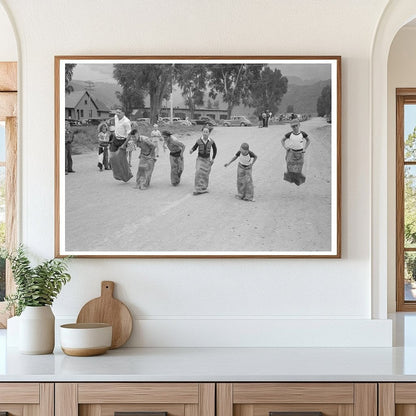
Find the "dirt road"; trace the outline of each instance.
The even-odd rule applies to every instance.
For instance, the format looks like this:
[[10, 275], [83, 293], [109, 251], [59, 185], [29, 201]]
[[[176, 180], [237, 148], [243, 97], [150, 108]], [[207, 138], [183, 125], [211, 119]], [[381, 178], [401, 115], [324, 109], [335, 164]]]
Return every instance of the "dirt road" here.
[[[329, 251], [331, 247], [331, 127], [320, 117], [302, 123], [301, 128], [309, 134], [312, 142], [305, 156], [304, 174], [307, 182], [300, 186], [282, 181], [285, 168], [285, 152], [279, 140], [291, 129], [288, 125], [273, 125], [268, 128], [246, 127], [215, 127], [211, 136], [218, 146], [218, 154], [212, 169], [208, 194], [192, 196], [196, 154], [189, 155], [189, 150], [199, 135], [185, 136], [179, 139], [186, 144], [185, 157], [185, 168], [181, 183], [177, 188], [170, 185], [169, 153], [161, 151], [155, 166], [150, 189], [144, 191], [133, 189], [135, 177], [127, 183], [114, 180], [111, 171], [100, 172], [97, 167], [97, 153], [89, 153], [73, 157], [76, 172], [65, 176], [66, 214], [66, 251], [81, 251], [144, 252], [167, 251], [217, 252], [232, 251], [264, 252]], [[255, 202], [248, 202], [235, 199], [237, 161], [225, 169], [224, 163], [228, 162], [238, 150], [242, 142], [248, 142], [252, 151], [257, 154], [258, 159], [253, 168], [253, 176], [255, 191]], [[137, 173], [138, 151], [133, 152], [133, 173]]]

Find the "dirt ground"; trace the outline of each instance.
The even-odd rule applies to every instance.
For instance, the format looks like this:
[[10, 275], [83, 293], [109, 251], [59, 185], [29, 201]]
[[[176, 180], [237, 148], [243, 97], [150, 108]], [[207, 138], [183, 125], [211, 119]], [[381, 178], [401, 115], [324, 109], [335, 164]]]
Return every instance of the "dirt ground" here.
[[[285, 153], [280, 142], [284, 134], [291, 130], [289, 125], [273, 125], [268, 128], [248, 127], [216, 127], [211, 135], [218, 147], [218, 154], [211, 171], [209, 193], [196, 196], [192, 196], [195, 168], [196, 153], [190, 155], [189, 151], [200, 134], [190, 134], [179, 138], [185, 145], [185, 168], [180, 185], [174, 188], [170, 183], [169, 153], [160, 147], [160, 156], [156, 162], [150, 188], [145, 191], [134, 189], [135, 177], [127, 183], [114, 180], [111, 171], [100, 172], [97, 167], [97, 154], [92, 152], [73, 157], [75, 172], [65, 176], [65, 239], [67, 252], [141, 252], [249, 252], [314, 252], [329, 251], [331, 246], [331, 126], [321, 118], [315, 118], [302, 123], [301, 129], [310, 135], [311, 144], [306, 153], [303, 172], [306, 177], [306, 183], [298, 187], [283, 180], [283, 174], [286, 168]], [[239, 149], [242, 142], [248, 142], [252, 151], [257, 154], [258, 159], [253, 168], [255, 203], [235, 199], [237, 160], [226, 169], [223, 164], [228, 162]], [[132, 161], [132, 173], [137, 173], [138, 151], [134, 151]]]

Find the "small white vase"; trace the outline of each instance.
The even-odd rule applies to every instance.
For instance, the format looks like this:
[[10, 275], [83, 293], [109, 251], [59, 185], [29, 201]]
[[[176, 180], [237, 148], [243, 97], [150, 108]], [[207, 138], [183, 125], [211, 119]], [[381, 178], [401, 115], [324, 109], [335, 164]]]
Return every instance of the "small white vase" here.
[[50, 306], [26, 306], [21, 315], [19, 321], [19, 351], [24, 354], [48, 354], [53, 352], [55, 339], [55, 318]]
[[13, 347], [18, 348], [19, 342], [19, 322], [20, 318], [19, 316], [15, 316], [7, 319], [7, 331], [6, 335], [7, 343], [7, 347]]

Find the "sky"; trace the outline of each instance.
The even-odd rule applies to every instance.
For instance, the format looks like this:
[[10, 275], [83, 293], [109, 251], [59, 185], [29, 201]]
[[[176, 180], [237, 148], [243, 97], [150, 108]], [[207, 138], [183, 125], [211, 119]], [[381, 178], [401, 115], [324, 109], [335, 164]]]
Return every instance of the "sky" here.
[[[279, 68], [284, 76], [297, 76], [305, 80], [311, 79], [316, 80], [327, 80], [331, 78], [331, 66], [328, 64], [291, 64], [270, 65], [271, 69]], [[98, 64], [79, 64], [74, 68], [73, 75], [73, 80], [100, 82], [116, 83], [112, 76], [113, 70], [112, 64]]]
[[409, 134], [413, 132], [413, 131], [416, 126], [416, 105], [412, 104], [407, 104], [405, 105], [404, 114], [405, 121], [404, 126], [404, 140], [406, 140]]

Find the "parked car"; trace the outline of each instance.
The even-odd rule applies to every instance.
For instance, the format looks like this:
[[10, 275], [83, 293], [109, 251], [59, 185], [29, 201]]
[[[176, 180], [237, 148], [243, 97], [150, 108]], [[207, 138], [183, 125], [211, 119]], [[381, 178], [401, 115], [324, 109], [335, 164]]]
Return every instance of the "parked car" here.
[[[158, 119], [160, 120], [158, 121], [162, 121], [164, 123], [169, 123], [171, 122], [171, 118], [169, 117], [162, 117]], [[180, 119], [182, 118], [176, 117], [172, 117], [172, 122], [174, 123], [178, 123], [184, 120]]]
[[231, 116], [231, 118], [223, 121], [223, 125], [227, 127], [234, 126], [252, 126], [252, 125], [251, 121], [244, 116]]
[[208, 116], [202, 116], [197, 119], [195, 119], [191, 120], [192, 124], [203, 125], [216, 126], [217, 124], [215, 120]]
[[69, 122], [70, 126], [80, 126], [82, 124], [81, 121], [77, 120], [69, 119], [64, 120], [67, 122]]
[[88, 119], [87, 122], [88, 125], [98, 125], [102, 122], [106, 120], [102, 119], [96, 118], [90, 118], [92, 119]]

